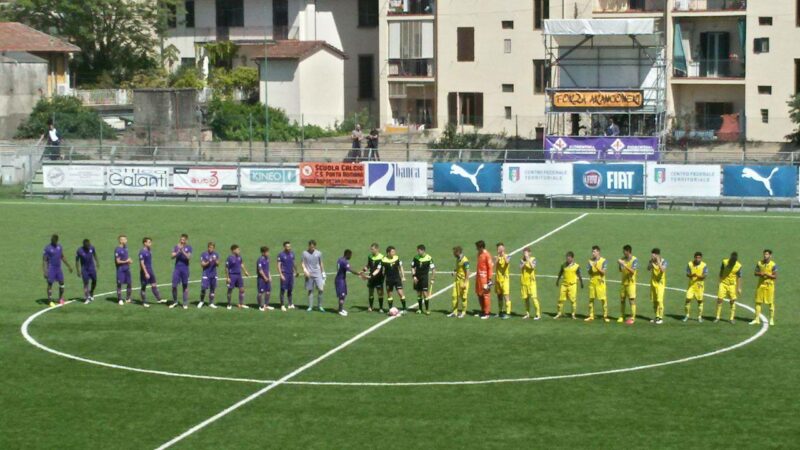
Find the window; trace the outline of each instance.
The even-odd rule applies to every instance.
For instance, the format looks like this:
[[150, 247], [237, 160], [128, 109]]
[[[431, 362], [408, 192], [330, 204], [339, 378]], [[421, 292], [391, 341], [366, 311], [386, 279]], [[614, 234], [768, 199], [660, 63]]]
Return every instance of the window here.
[[722, 115], [733, 114], [734, 108], [733, 103], [727, 102], [696, 102], [695, 106], [696, 128], [699, 130], [719, 130], [722, 126]]
[[644, 11], [645, 9], [645, 0], [630, 0], [629, 3], [629, 10], [632, 11]]
[[766, 26], [772, 26], [773, 24], [773, 18], [771, 17], [759, 17], [759, 25]]
[[185, 28], [195, 28], [195, 0], [187, 0], [184, 5], [185, 7]]
[[389, 60], [406, 59], [432, 59], [434, 56], [434, 31], [433, 22], [429, 21], [393, 21], [389, 23]]
[[457, 61], [465, 62], [470, 61], [474, 61], [474, 28], [470, 27], [459, 27], [457, 30]]
[[795, 72], [795, 94], [800, 94], [800, 59], [796, 59], [794, 60]]
[[166, 6], [166, 12], [165, 10], [167, 26], [169, 28], [176, 28], [177, 24], [177, 14], [176, 5], [173, 3], [167, 3]]
[[769, 38], [755, 38], [754, 41], [754, 53], [769, 53]]
[[358, 63], [359, 79], [358, 77], [359, 95], [359, 99], [374, 99], [374, 56], [370, 54], [371, 55], [359, 55]]
[[196, 66], [196, 62], [195, 58], [188, 58], [182, 57], [180, 63], [181, 67], [194, 67]]
[[761, 119], [762, 123], [769, 123], [769, 110], [767, 109], [761, 109], [760, 111], [761, 115]]
[[549, 0], [533, 0], [534, 18], [534, 29], [543, 29], [544, 20], [549, 19], [550, 6], [549, 5]]
[[452, 92], [448, 94], [448, 112], [449, 122], [455, 125], [472, 125], [476, 127], [482, 127], [483, 123], [483, 93], [474, 93]]
[[358, 27], [377, 27], [379, 20], [379, 9], [378, 0], [359, 0], [358, 5]]
[[762, 85], [758, 86], [758, 93], [760, 94], [767, 95], [771, 95], [772, 93], [772, 86], [771, 86]]
[[502, 29], [514, 29], [514, 21], [508, 20], [501, 22]]
[[511, 53], [511, 39], [504, 39], [504, 53], [509, 54]]
[[796, 24], [799, 28], [800, 26], [800, 0], [797, 0], [795, 10], [796, 8]]
[[243, 0], [216, 0], [216, 27], [244, 27], [244, 11]]
[[512, 107], [508, 106], [506, 106], [505, 109], [505, 116], [506, 120], [511, 120], [512, 118]]
[[534, 94], [541, 94], [545, 93], [547, 82], [547, 76], [545, 60], [533, 60], [534, 76]]
[[507, 93], [513, 93], [514, 91], [514, 84], [502, 84], [502, 92]]

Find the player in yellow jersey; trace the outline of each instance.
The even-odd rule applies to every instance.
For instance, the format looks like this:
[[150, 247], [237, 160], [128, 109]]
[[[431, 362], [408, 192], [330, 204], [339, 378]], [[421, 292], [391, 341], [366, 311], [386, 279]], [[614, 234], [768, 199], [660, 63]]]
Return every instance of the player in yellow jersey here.
[[778, 269], [777, 265], [772, 258], [772, 251], [768, 249], [763, 251], [763, 259], [757, 263], [754, 275], [758, 278], [755, 301], [755, 318], [749, 324], [760, 324], [762, 304], [768, 304], [770, 312], [770, 318], [769, 322], [770, 326], [774, 326], [775, 308], [775, 302], [774, 298], [775, 292], [775, 284], [778, 274]]
[[583, 289], [583, 280], [580, 271], [580, 265], [574, 261], [574, 254], [571, 250], [566, 253], [566, 261], [561, 267], [555, 284], [560, 287], [560, 292], [557, 309], [557, 314], [553, 319], [558, 319], [562, 317], [564, 302], [569, 300], [572, 308], [571, 313], [572, 320], [576, 319], [577, 286], [580, 282], [580, 288]]
[[663, 323], [664, 307], [664, 301], [666, 286], [666, 279], [667, 261], [661, 257], [661, 250], [655, 247], [651, 252], [651, 257], [647, 269], [651, 273], [650, 288], [650, 296], [653, 303], [654, 313], [655, 317], [650, 322], [659, 325]]
[[467, 308], [469, 285], [469, 262], [466, 256], [463, 255], [463, 250], [461, 246], [457, 246], [453, 248], [453, 254], [456, 259], [456, 266], [453, 272], [454, 280], [452, 294], [452, 312], [446, 316], [461, 318], [465, 317]]
[[729, 321], [731, 324], [735, 323], [735, 318], [736, 302], [741, 292], [741, 270], [742, 266], [738, 259], [738, 252], [732, 252], [729, 258], [723, 259], [720, 269], [719, 276], [720, 280], [717, 299], [715, 322], [720, 322], [722, 310], [724, 300], [728, 300], [730, 304], [730, 310]]
[[498, 304], [498, 314], [499, 318], [504, 319], [510, 318], [511, 311], [510, 288], [510, 257], [506, 253], [504, 243], [499, 243], [496, 245], [497, 251], [497, 255], [495, 258], [495, 292], [497, 296]]
[[703, 253], [699, 252], [695, 252], [693, 260], [688, 263], [686, 271], [686, 275], [689, 280], [686, 296], [685, 305], [685, 317], [682, 321], [686, 322], [690, 319], [692, 300], [697, 301], [698, 305], [698, 322], [703, 323], [704, 285], [708, 272], [707, 266], [703, 259]]
[[596, 245], [592, 247], [592, 256], [587, 265], [587, 270], [589, 277], [589, 311], [588, 316], [585, 320], [587, 323], [593, 321], [595, 317], [595, 300], [600, 301], [602, 305], [603, 317], [604, 322], [609, 322], [606, 286], [607, 260], [601, 256], [601, 248]]
[[[638, 268], [638, 259], [632, 255], [632, 247], [626, 244], [623, 248], [623, 257], [617, 261], [621, 275], [621, 289], [620, 293], [621, 307], [621, 314], [617, 321], [619, 323], [625, 323], [631, 325], [635, 323], [636, 313], [636, 288]], [[631, 304], [631, 316], [626, 320], [625, 318], [626, 300]]]
[[535, 310], [534, 320], [540, 320], [541, 316], [540, 304], [538, 298], [538, 296], [535, 271], [536, 271], [537, 262], [536, 258], [532, 256], [530, 247], [523, 248], [523, 255], [520, 263], [521, 277], [521, 296], [525, 304], [526, 313], [523, 319], [530, 319], [530, 306], [532, 302]]

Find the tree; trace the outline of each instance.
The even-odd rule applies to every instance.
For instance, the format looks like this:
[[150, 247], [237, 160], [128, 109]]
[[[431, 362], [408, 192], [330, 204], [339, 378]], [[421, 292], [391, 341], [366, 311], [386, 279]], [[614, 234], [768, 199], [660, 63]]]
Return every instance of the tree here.
[[800, 94], [795, 94], [788, 103], [789, 107], [789, 115], [791, 120], [797, 127], [792, 133], [786, 136], [786, 138], [795, 143], [800, 145]]
[[259, 86], [259, 79], [257, 69], [249, 67], [239, 66], [232, 70], [224, 68], [218, 68], [212, 69], [209, 79], [209, 86], [214, 90], [214, 96], [223, 99], [232, 99], [235, 91], [240, 91], [244, 99], [250, 101], [256, 100]]
[[57, 35], [80, 47], [82, 52], [76, 54], [72, 64], [77, 81], [82, 84], [92, 84], [105, 74], [109, 74], [115, 82], [131, 79], [135, 73], [159, 66], [160, 60], [158, 53], [160, 39], [165, 35], [167, 28], [167, 11], [174, 8], [177, 0], [144, 1], [138, 0], [18, 0], [9, 7], [10, 17], [37, 29]]
[[44, 134], [50, 122], [54, 122], [61, 136], [68, 139], [89, 139], [102, 137], [108, 139], [115, 139], [116, 135], [115, 130], [102, 119], [97, 112], [82, 105], [81, 101], [74, 97], [57, 96], [50, 99], [42, 99], [38, 101], [30, 115], [17, 129], [16, 138], [38, 138]]

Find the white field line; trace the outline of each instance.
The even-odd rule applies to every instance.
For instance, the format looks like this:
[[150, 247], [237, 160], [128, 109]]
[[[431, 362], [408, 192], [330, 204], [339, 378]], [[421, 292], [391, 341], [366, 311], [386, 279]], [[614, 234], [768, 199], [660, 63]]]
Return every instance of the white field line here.
[[[43, 201], [0, 201], [0, 205], [82, 207], [129, 207], [152, 208], [191, 208], [214, 209], [272, 209], [326, 211], [344, 211], [373, 212], [390, 211], [387, 207], [380, 208], [376, 207], [342, 205], [338, 206], [308, 206], [288, 204], [284, 205], [243, 203], [239, 204], [210, 204], [206, 203], [178, 204], [167, 202], [154, 201], [150, 203], [138, 203], [109, 201], [101, 202], [66, 202], [58, 200]], [[391, 211], [423, 212], [428, 213], [484, 214], [563, 215], [575, 215], [578, 211], [566, 209], [562, 210], [554, 210], [541, 208], [531, 209], [483, 209], [468, 207], [456, 208], [431, 208], [407, 206], [396, 207], [392, 206]], [[800, 214], [777, 213], [773, 215], [696, 213], [690, 212], [683, 213], [657, 212], [619, 212], [599, 210], [587, 213], [594, 216], [627, 216], [650, 217], [688, 217], [713, 218], [768, 219], [779, 219], [800, 220]]]
[[[385, 319], [358, 334], [313, 360], [286, 375], [265, 387], [225, 409], [192, 427], [158, 447], [157, 450], [162, 450], [170, 447], [206, 427], [239, 408], [262, 396], [271, 390], [287, 382], [359, 340], [402, 316], [394, 316]], [[535, 244], [579, 221], [589, 215], [584, 213], [523, 246], [511, 253], [512, 255], [520, 251], [524, 248]], [[454, 283], [451, 284], [435, 292], [430, 297], [437, 296], [453, 287]], [[418, 305], [414, 303], [413, 308]]]

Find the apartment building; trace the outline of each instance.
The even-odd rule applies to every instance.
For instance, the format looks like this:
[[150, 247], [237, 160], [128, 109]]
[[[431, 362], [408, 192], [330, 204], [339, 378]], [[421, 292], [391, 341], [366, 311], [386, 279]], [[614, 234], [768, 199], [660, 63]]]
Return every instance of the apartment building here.
[[680, 136], [688, 133], [701, 140], [716, 140], [724, 128], [723, 138], [771, 142], [781, 142], [793, 127], [788, 115], [787, 101], [800, 90], [800, 7], [800, 0], [595, 0], [593, 17], [653, 17], [662, 21], [667, 43], [667, 59], [670, 64], [668, 88], [668, 109], [671, 116], [673, 132]]
[[341, 121], [345, 116], [365, 109], [373, 114], [377, 110], [378, 48], [378, 0], [187, 0], [170, 21], [170, 28], [165, 45], [175, 45], [179, 50], [182, 64], [197, 64], [208, 73], [209, 60], [203, 46], [210, 42], [229, 41], [238, 45], [239, 51], [233, 66], [245, 65], [259, 68], [261, 75], [261, 100], [267, 99], [269, 105], [284, 109], [292, 119], [325, 126]]

